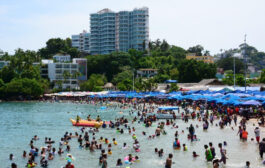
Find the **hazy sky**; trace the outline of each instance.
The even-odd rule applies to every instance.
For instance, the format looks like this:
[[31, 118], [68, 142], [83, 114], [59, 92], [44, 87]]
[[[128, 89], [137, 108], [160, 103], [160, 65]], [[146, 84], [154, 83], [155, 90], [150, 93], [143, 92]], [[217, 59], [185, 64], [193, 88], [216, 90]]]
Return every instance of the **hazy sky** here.
[[150, 36], [151, 40], [159, 39], [165, 39], [171, 44], [180, 46], [186, 49], [197, 44], [201, 44], [213, 54], [217, 53], [222, 49], [228, 49], [237, 47], [243, 41], [245, 32], [247, 35], [247, 43], [254, 46], [259, 50], [265, 51], [265, 0], [0, 0], [0, 49], [13, 53], [15, 49], [19, 48], [35, 50], [45, 46], [45, 43], [48, 39], [57, 37], [64, 38], [69, 37], [73, 34], [77, 34], [84, 30], [89, 30], [89, 14], [96, 12], [104, 8], [109, 8], [115, 11], [124, 10], [131, 10], [136, 7], [141, 7], [145, 6], [149, 8], [150, 22]]

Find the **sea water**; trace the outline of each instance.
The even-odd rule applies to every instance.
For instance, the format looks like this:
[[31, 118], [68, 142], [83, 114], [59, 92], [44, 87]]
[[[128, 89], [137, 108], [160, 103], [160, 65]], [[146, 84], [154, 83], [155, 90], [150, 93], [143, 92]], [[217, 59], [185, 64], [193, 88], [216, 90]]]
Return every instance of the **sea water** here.
[[[131, 168], [142, 168], [146, 167], [159, 168], [163, 167], [166, 159], [169, 153], [173, 153], [173, 167], [194, 168], [211, 168], [213, 164], [205, 162], [205, 154], [204, 145], [212, 142], [216, 151], [217, 157], [220, 157], [220, 152], [218, 148], [218, 143], [227, 142], [226, 151], [227, 149], [227, 165], [221, 165], [221, 167], [232, 168], [239, 168], [244, 167], [246, 161], [250, 161], [252, 167], [263, 167], [258, 152], [258, 144], [254, 141], [250, 141], [250, 138], [255, 138], [253, 130], [256, 127], [251, 124], [247, 124], [247, 130], [249, 134], [248, 142], [241, 142], [237, 134], [238, 128], [232, 124], [234, 130], [229, 127], [222, 129], [214, 125], [209, 127], [208, 131], [203, 131], [201, 122], [190, 120], [188, 124], [180, 120], [175, 121], [179, 127], [178, 129], [167, 126], [165, 128], [167, 135], [162, 135], [154, 139], [148, 140], [147, 135], [153, 135], [158, 122], [154, 123], [151, 128], [145, 128], [142, 123], [136, 122], [130, 125], [136, 129], [135, 133], [140, 143], [141, 152], [137, 153], [132, 150], [132, 146], [134, 141], [125, 128], [121, 127], [125, 130], [123, 134], [117, 134], [115, 129], [108, 128], [104, 129], [101, 128], [99, 133], [96, 133], [97, 140], [102, 136], [112, 142], [112, 138], [116, 138], [118, 145], [116, 146], [112, 144], [112, 155], [108, 155], [108, 167], [115, 167], [118, 158], [124, 159], [129, 154], [136, 155], [140, 158], [140, 162], [130, 165]], [[115, 106], [106, 106], [106, 109], [102, 109], [100, 105], [79, 104], [68, 102], [70, 103], [22, 102], [13, 102], [9, 103], [0, 103], [0, 167], [7, 168], [14, 161], [20, 168], [26, 165], [27, 159], [22, 158], [23, 150], [29, 152], [30, 148], [29, 144], [31, 139], [35, 134], [41, 139], [33, 143], [39, 148], [46, 146], [43, 139], [48, 136], [57, 142], [53, 145], [58, 151], [59, 141], [66, 131], [71, 132], [81, 132], [79, 127], [73, 127], [69, 119], [74, 118], [78, 115], [85, 119], [90, 114], [92, 119], [99, 115], [104, 120], [113, 120], [116, 118], [124, 116], [131, 120], [136, 114], [130, 115], [129, 113], [130, 109], [121, 109]], [[91, 152], [85, 149], [80, 149], [76, 138], [70, 141], [71, 150], [69, 153], [73, 155], [75, 159], [72, 163], [78, 168], [95, 168], [100, 167], [98, 163], [100, 151]], [[49, 168], [60, 168], [66, 164], [66, 152], [61, 156], [56, 155], [53, 161], [49, 161]], [[189, 151], [175, 150], [171, 147], [174, 140], [174, 134], [177, 129], [179, 131], [179, 138], [181, 145], [185, 142]], [[195, 133], [200, 141], [193, 142], [187, 141], [188, 126], [192, 123], [194, 126], [198, 124], [200, 128], [195, 128]], [[154, 152], [155, 148], [164, 149], [164, 155], [160, 158]], [[123, 150], [121, 145], [125, 142], [129, 145], [129, 149]], [[194, 159], [192, 156], [192, 151], [196, 151], [200, 156]], [[12, 162], [8, 160], [10, 152], [14, 154], [14, 159]], [[261, 138], [265, 137], [265, 130], [261, 127]], [[142, 131], [146, 131], [146, 136], [142, 136]], [[39, 157], [35, 160], [39, 165]], [[107, 144], [102, 146], [107, 150]], [[90, 140], [93, 138], [90, 133]], [[181, 133], [183, 129], [185, 133]]]

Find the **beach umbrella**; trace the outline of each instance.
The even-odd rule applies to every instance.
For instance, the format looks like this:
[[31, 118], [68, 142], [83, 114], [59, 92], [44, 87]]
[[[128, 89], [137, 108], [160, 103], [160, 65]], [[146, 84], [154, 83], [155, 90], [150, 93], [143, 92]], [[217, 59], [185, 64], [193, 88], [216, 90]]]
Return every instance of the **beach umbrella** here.
[[250, 101], [243, 102], [242, 105], [251, 105], [258, 106], [262, 104], [258, 101], [254, 100], [248, 100]]

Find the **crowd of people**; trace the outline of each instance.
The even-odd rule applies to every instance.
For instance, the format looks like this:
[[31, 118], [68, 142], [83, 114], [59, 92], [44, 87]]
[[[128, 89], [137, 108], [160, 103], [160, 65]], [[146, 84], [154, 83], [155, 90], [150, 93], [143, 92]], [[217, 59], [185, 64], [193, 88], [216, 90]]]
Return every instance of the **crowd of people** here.
[[[177, 150], [188, 151], [187, 142], [181, 144], [179, 137], [184, 135], [180, 135], [179, 131], [184, 132], [183, 130], [178, 130], [178, 126], [175, 119], [162, 120], [158, 120], [155, 115], [146, 115], [155, 112], [157, 107], [162, 105], [173, 106], [177, 106], [181, 107], [183, 112], [177, 111], [172, 112], [179, 114], [184, 122], [190, 123], [188, 128], [187, 137], [188, 141], [195, 143], [198, 141], [196, 130], [201, 126], [192, 124], [195, 119], [201, 122], [203, 130], [209, 129], [209, 125], [215, 125], [222, 129], [229, 126], [233, 129], [238, 128], [238, 136], [241, 141], [248, 141], [247, 123], [249, 118], [253, 115], [260, 118], [259, 125], [254, 130], [256, 141], [259, 145], [259, 151], [261, 159], [265, 150], [265, 137], [260, 142], [260, 127], [264, 126], [263, 107], [230, 107], [202, 101], [177, 101], [158, 99], [140, 99], [110, 98], [108, 99], [88, 98], [80, 100], [74, 100], [77, 102], [81, 102], [89, 104], [100, 105], [109, 102], [116, 102], [119, 108], [130, 108], [129, 114], [136, 114], [131, 120], [123, 116], [112, 121], [107, 125], [104, 123], [101, 128], [89, 128], [80, 127], [80, 131], [74, 132], [65, 132], [61, 138], [57, 150], [54, 146], [55, 141], [48, 137], [44, 139], [45, 147], [37, 147], [35, 144], [36, 141], [40, 141], [39, 137], [36, 135], [31, 139], [28, 151], [23, 151], [22, 157], [27, 159], [26, 168], [33, 168], [37, 166], [45, 168], [49, 166], [49, 161], [56, 159], [57, 155], [62, 156], [66, 156], [66, 162], [64, 168], [75, 168], [74, 162], [75, 158], [70, 154], [71, 148], [71, 141], [75, 140], [79, 143], [79, 148], [88, 150], [91, 152], [100, 151], [99, 162], [99, 166], [103, 168], [109, 167], [108, 160], [108, 156], [112, 155], [113, 147], [119, 145], [115, 137], [105, 137], [100, 134], [101, 129], [108, 129], [113, 130], [118, 134], [129, 134], [133, 140], [133, 144], [129, 145], [125, 142], [122, 145], [122, 149], [132, 148], [134, 152], [129, 154], [124, 158], [117, 158], [116, 166], [120, 167], [124, 166], [128, 167], [132, 164], [136, 164], [141, 160], [136, 153], [141, 152], [141, 143], [137, 137], [136, 130], [133, 124], [141, 123], [147, 128], [157, 124], [155, 131], [152, 135], [148, 135], [143, 130], [140, 136], [147, 136], [148, 139], [153, 139], [162, 135], [167, 135], [166, 127], [176, 129], [174, 137], [172, 140], [172, 149]], [[225, 141], [219, 143], [216, 148], [211, 141], [203, 146], [205, 162], [211, 162], [213, 167], [217, 168], [222, 164], [226, 164], [228, 159], [226, 150], [227, 142]], [[173, 158], [173, 154], [169, 153], [167, 158], [164, 163], [164, 168], [171, 168], [174, 163]], [[155, 152], [159, 157], [163, 156], [165, 152], [163, 148], [159, 149], [155, 148]], [[192, 151], [192, 157], [196, 158], [200, 156], [197, 151]], [[16, 163], [12, 163], [10, 168], [17, 168]], [[246, 161], [246, 168], [250, 168], [250, 162]], [[14, 155], [10, 153], [9, 160], [13, 160]], [[81, 119], [78, 115], [76, 119], [77, 123]], [[89, 114], [87, 120], [92, 120]], [[95, 120], [100, 121], [100, 115]], [[95, 135], [101, 135], [98, 140]], [[221, 157], [217, 159], [217, 152]], [[255, 141], [252, 137], [250, 141]]]

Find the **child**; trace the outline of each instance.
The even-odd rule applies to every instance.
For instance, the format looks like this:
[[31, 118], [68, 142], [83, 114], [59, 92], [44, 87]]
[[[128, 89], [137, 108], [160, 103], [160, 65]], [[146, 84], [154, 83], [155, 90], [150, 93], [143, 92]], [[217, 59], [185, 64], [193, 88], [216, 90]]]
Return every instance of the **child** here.
[[112, 153], [111, 149], [108, 149], [108, 154], [111, 155], [112, 155]]
[[117, 145], [117, 140], [116, 142], [115, 138], [113, 138], [113, 144], [116, 145]]
[[134, 162], [136, 163], [140, 161], [138, 156], [135, 156], [135, 158]]
[[163, 149], [160, 149], [158, 153], [159, 157], [162, 157], [163, 155]]
[[183, 145], [183, 151], [187, 151], [188, 150], [186, 145], [184, 143]]
[[194, 150], [193, 153], [193, 157], [195, 158], [199, 156]]
[[108, 144], [109, 142], [109, 141], [106, 137], [105, 139], [105, 144]]

